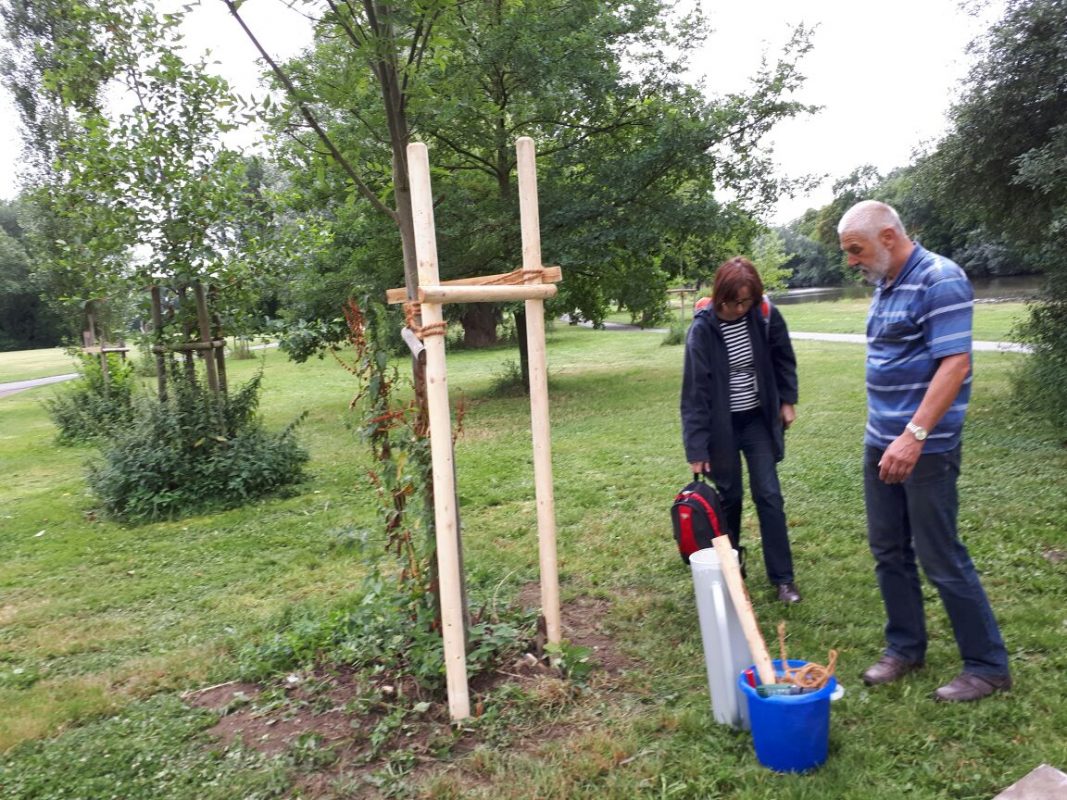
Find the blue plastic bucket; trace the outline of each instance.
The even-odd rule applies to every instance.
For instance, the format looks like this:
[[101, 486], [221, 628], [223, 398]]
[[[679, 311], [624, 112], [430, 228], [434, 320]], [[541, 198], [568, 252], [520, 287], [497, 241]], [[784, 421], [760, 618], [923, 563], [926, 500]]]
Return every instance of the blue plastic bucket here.
[[[751, 730], [757, 759], [763, 766], [779, 772], [802, 772], [816, 768], [827, 760], [828, 750], [831, 696], [837, 687], [836, 679], [831, 677], [826, 686], [814, 692], [804, 694], [761, 697], [742, 672], [738, 679], [739, 687], [747, 699], [751, 722]], [[791, 668], [803, 667], [808, 662], [790, 659], [788, 663]], [[776, 671], [781, 674], [782, 662], [776, 659], [773, 664]]]

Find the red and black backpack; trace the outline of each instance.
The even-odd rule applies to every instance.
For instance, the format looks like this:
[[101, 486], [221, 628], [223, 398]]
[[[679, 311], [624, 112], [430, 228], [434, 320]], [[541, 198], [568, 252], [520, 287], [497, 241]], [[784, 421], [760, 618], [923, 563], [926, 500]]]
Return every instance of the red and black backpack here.
[[711, 547], [713, 538], [729, 534], [725, 521], [721, 499], [714, 485], [705, 481], [702, 475], [694, 473], [694, 480], [685, 486], [677, 495], [671, 508], [671, 514], [675, 539], [682, 559], [688, 565], [690, 555], [698, 550]]

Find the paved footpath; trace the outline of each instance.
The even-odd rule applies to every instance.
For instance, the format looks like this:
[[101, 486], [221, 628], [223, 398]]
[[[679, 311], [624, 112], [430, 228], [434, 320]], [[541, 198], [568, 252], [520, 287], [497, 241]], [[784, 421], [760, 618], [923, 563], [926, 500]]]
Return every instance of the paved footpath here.
[[76, 373], [71, 373], [60, 375], [47, 377], [23, 381], [0, 384], [0, 398], [21, 391], [42, 386], [74, 379], [80, 376]]
[[[72, 373], [24, 381], [0, 384], [0, 398], [21, 391], [77, 378], [78, 373]], [[863, 334], [846, 334], [803, 332], [790, 332], [791, 339], [863, 344], [867, 341]], [[1016, 352], [1023, 353], [1031, 352], [1029, 346], [1009, 342], [975, 341], [972, 348], [976, 351]], [[605, 330], [639, 332], [664, 334], [668, 329], [656, 328], [641, 328], [634, 325], [607, 322], [603, 324]], [[584, 327], [591, 327], [591, 323], [578, 323]]]

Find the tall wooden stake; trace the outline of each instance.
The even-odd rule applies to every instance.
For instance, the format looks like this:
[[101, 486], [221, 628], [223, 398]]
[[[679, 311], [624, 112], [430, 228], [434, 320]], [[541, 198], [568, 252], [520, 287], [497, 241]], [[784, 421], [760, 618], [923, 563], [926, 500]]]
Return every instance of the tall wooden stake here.
[[[529, 354], [531, 418], [534, 461], [542, 604], [548, 641], [558, 645], [561, 640], [561, 630], [555, 518], [549, 425], [549, 412], [543, 299], [525, 299], [527, 341]], [[516, 143], [522, 243], [522, 266], [528, 273], [526, 283], [541, 284], [540, 271], [542, 267], [534, 141], [528, 137], [520, 137]]]
[[[212, 330], [206, 300], [205, 291], [201, 282], [197, 281], [193, 283], [198, 325], [201, 342], [210, 347], [212, 340]], [[220, 386], [215, 356], [211, 349], [202, 351], [209, 388], [216, 397], [220, 391]]]
[[163, 341], [163, 327], [161, 301], [161, 289], [157, 286], [151, 286], [151, 296], [152, 316], [154, 335], [153, 340], [158, 350], [154, 350], [156, 367], [158, 396], [161, 402], [165, 402], [167, 398], [166, 382], [167, 378], [166, 371], [167, 363], [162, 349]]
[[[454, 474], [444, 335], [429, 335], [424, 338], [426, 361], [426, 384], [432, 454], [436, 547], [439, 573], [442, 627], [448, 698], [451, 720], [458, 721], [471, 716], [467, 681], [461, 589], [462, 581], [457, 544]], [[411, 143], [407, 148], [419, 284], [423, 286], [438, 286], [439, 278], [428, 154], [424, 143]], [[422, 306], [422, 327], [443, 326], [443, 310], [440, 303], [424, 302]]]

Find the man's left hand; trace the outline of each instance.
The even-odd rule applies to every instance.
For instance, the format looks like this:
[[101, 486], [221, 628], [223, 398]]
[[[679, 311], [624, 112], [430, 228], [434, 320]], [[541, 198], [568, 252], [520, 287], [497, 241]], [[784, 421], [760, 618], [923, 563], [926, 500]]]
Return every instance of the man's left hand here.
[[879, 463], [879, 479], [888, 484], [896, 484], [905, 481], [911, 474], [922, 452], [923, 445], [909, 433], [904, 433], [892, 442], [889, 447], [885, 450]]

